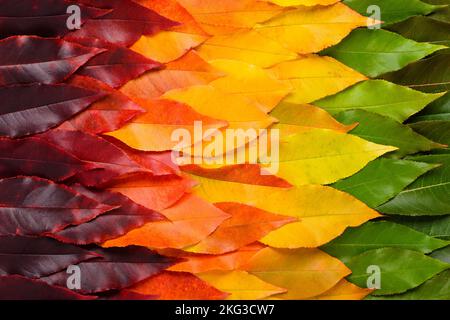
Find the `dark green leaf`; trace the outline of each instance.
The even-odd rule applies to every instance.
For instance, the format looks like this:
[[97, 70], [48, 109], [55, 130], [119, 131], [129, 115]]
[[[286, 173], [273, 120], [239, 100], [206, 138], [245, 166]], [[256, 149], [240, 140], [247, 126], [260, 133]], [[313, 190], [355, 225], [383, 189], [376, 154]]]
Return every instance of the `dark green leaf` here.
[[409, 126], [415, 131], [427, 137], [432, 140], [440, 143], [450, 145], [450, 121], [438, 120], [433, 121], [423, 121], [414, 123]]
[[450, 246], [447, 246], [447, 247], [434, 251], [430, 256], [434, 258], [450, 264]]
[[434, 101], [417, 114], [412, 118], [407, 121], [411, 122], [415, 122], [431, 120], [450, 120], [450, 92], [447, 92], [444, 96]]
[[394, 217], [394, 221], [410, 227], [416, 230], [427, 234], [434, 237], [446, 240], [450, 240], [450, 214], [445, 216], [429, 217], [408, 217], [404, 216], [400, 217]]

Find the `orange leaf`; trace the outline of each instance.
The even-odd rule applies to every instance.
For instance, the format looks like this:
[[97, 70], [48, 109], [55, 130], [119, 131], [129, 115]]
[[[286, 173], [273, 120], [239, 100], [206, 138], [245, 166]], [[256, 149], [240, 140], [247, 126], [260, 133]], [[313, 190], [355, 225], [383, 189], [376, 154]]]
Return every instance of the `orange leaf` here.
[[311, 298], [311, 300], [361, 300], [373, 291], [373, 290], [366, 288], [361, 288], [351, 283], [344, 279], [341, 280], [341, 281], [329, 290], [322, 294], [318, 296]]

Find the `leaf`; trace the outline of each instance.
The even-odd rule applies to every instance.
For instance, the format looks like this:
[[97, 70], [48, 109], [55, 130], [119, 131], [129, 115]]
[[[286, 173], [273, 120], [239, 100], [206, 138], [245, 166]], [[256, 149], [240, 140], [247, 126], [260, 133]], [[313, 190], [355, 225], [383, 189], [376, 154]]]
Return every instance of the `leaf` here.
[[196, 137], [195, 121], [201, 121], [203, 130], [212, 129], [218, 129], [226, 126], [227, 122], [214, 119], [202, 115], [186, 104], [166, 99], [144, 100], [140, 105], [146, 109], [146, 113], [132, 120], [130, 123], [116, 131], [107, 134], [120, 140], [133, 148], [146, 151], [163, 151], [170, 150], [179, 145], [178, 141], [172, 138], [174, 131], [183, 129], [188, 131], [193, 139], [182, 147], [187, 147], [200, 141]]
[[379, 221], [377, 222], [369, 222], [357, 228], [348, 229], [340, 237], [321, 247], [324, 251], [333, 256], [346, 263], [353, 257], [366, 251], [388, 247], [418, 251], [426, 254], [450, 244], [448, 242], [433, 238], [402, 225], [386, 221]]
[[94, 167], [90, 170], [76, 174], [72, 179], [87, 186], [96, 186], [104, 184], [119, 176], [140, 172], [150, 172], [148, 170], [132, 160], [127, 154], [113, 144], [98, 136], [78, 131], [52, 130], [38, 136], [38, 137], [55, 145], [70, 153]]
[[414, 122], [434, 120], [450, 120], [450, 94], [446, 93], [445, 95], [426, 106], [423, 110], [416, 114], [413, 118], [409, 119], [409, 122]]
[[114, 208], [114, 207], [102, 204], [71, 189], [63, 185], [59, 185], [45, 179], [26, 177], [18, 177], [14, 178], [0, 179], [0, 215], [1, 219], [0, 230], [0, 235], [40, 235], [50, 232], [57, 232], [70, 225], [76, 225], [89, 221], [101, 214]]
[[201, 45], [197, 50], [200, 56], [207, 61], [219, 59], [226, 59], [242, 61], [247, 63], [254, 64], [260, 67], [265, 68], [269, 67], [281, 62], [296, 59], [298, 54], [283, 47], [279, 42], [263, 36], [255, 30], [244, 30], [225, 35], [218, 35], [210, 38]]
[[232, 271], [230, 272], [216, 271], [204, 273], [196, 275], [201, 279], [212, 285], [219, 290], [230, 294], [227, 298], [227, 300], [258, 300], [286, 291], [286, 290], [260, 280], [259, 278], [244, 271]]
[[94, 56], [104, 51], [103, 49], [91, 48], [84, 47], [74, 43], [58, 39], [49, 39], [32, 36], [15, 36], [0, 41], [0, 85], [22, 84], [33, 83], [55, 84], [63, 81]]
[[285, 299], [304, 299], [316, 296], [323, 293], [331, 288], [350, 272], [340, 261], [324, 253], [317, 249], [305, 249], [291, 250], [283, 249], [265, 248], [252, 257], [247, 264], [243, 268], [250, 273], [267, 282], [286, 289], [288, 291], [275, 297]]
[[342, 111], [353, 109], [360, 109], [386, 116], [391, 118], [399, 122], [402, 122], [414, 114], [423, 109], [426, 105], [442, 96], [442, 94], [426, 94], [384, 81], [378, 80], [370, 80], [355, 85], [333, 96], [322, 99], [314, 103], [327, 111], [333, 115], [335, 115]]
[[443, 50], [430, 57], [411, 64], [401, 70], [383, 75], [383, 79], [402, 85], [411, 87], [411, 88], [425, 92], [441, 92], [450, 90], [450, 76], [448, 72], [442, 72], [442, 70], [447, 70], [449, 67], [449, 60], [450, 50]]
[[266, 1], [274, 3], [281, 6], [287, 6], [285, 7], [292, 6], [300, 6], [300, 5], [304, 6], [325, 5], [330, 5], [335, 3], [339, 1], [337, 0], [264, 0], [262, 1]]
[[243, 0], [239, 1], [227, 0], [222, 1], [208, 0], [179, 0], [178, 2], [191, 13], [194, 18], [207, 33], [213, 35], [230, 34], [240, 30], [251, 29], [257, 23], [267, 20], [284, 10], [280, 7], [260, 1], [252, 0]]
[[413, 16], [420, 15], [427, 15], [439, 8], [441, 6], [436, 6], [417, 0], [402, 0], [394, 2], [387, 0], [345, 0], [344, 3], [361, 14], [361, 15], [370, 16], [368, 9], [370, 5], [375, 5], [379, 7], [382, 13], [381, 19], [384, 22], [383, 27], [388, 24], [401, 21]]
[[418, 287], [414, 289], [407, 291], [403, 294], [384, 296], [370, 296], [368, 300], [435, 300], [450, 300], [450, 271], [448, 270], [442, 272], [430, 279], [425, 282]]
[[58, 85], [49, 85], [36, 84], [32, 85], [0, 87], [0, 100], [4, 102], [4, 107], [0, 114], [0, 136], [5, 136], [14, 138], [43, 132], [61, 123], [72, 116], [88, 107], [92, 103], [103, 97], [103, 93], [89, 90], [64, 84]]
[[450, 247], [448, 244], [447, 247], [442, 248], [433, 252], [433, 253], [429, 255], [434, 258], [442, 261], [448, 263], [450, 263]]
[[221, 72], [206, 62], [193, 51], [190, 51], [180, 58], [167, 64], [164, 69], [146, 73], [124, 85], [120, 90], [125, 94], [134, 100], [138, 101], [154, 99], [173, 89], [178, 89], [198, 85], [205, 85], [218, 78], [224, 75]]
[[372, 208], [374, 208], [384, 203], [399, 193], [416, 179], [430, 170], [436, 167], [436, 165], [413, 161], [392, 159], [380, 158], [369, 163], [364, 169], [350, 177], [332, 184], [332, 187], [350, 194], [362, 201]]
[[206, 282], [189, 273], [173, 272], [165, 271], [157, 275], [151, 277], [137, 284], [130, 288], [133, 292], [148, 294], [157, 294], [159, 300], [221, 300], [226, 298], [228, 294], [220, 291], [206, 283]]
[[[81, 293], [88, 294], [126, 288], [162, 271], [176, 262], [174, 259], [165, 257], [145, 248], [134, 246], [130, 246], [126, 248], [91, 248], [102, 257], [100, 258], [82, 262], [76, 265], [80, 268], [81, 280], [81, 287], [77, 291]], [[65, 286], [71, 275], [64, 270], [41, 279], [49, 284], [63, 286]]]
[[89, 296], [83, 296], [63, 287], [52, 286], [42, 281], [30, 279], [20, 276], [2, 276], [0, 279], [0, 300], [93, 300], [97, 297]]
[[13, 236], [0, 236], [0, 275], [21, 275], [30, 278], [39, 278], [62, 270], [66, 269], [69, 265], [73, 265], [82, 261], [98, 257], [96, 253], [85, 250], [75, 246], [60, 243], [52, 239], [40, 237], [41, 238]]
[[147, 174], [138, 174], [131, 176], [122, 178], [117, 180], [108, 188], [110, 191], [122, 193], [133, 201], [145, 207], [158, 211], [165, 209], [171, 206], [181, 199], [184, 194], [189, 191], [191, 187], [196, 183], [192, 180], [172, 175], [164, 176], [151, 176]]
[[70, 178], [78, 173], [92, 169], [90, 165], [85, 163], [74, 156], [58, 147], [43, 140], [33, 137], [15, 140], [3, 138], [0, 139], [0, 176], [3, 178], [21, 175], [37, 176], [56, 181], [61, 181]]
[[391, 118], [374, 113], [368, 112], [364, 110], [347, 110], [336, 115], [336, 119], [342, 123], [349, 125], [355, 123], [360, 124], [349, 132], [364, 139], [375, 143], [394, 146], [399, 149], [392, 153], [389, 155], [398, 159], [409, 154], [427, 151], [437, 148], [443, 148], [443, 146], [428, 139], [423, 135], [417, 133], [407, 126], [399, 123]]
[[309, 103], [324, 97], [335, 94], [360, 81], [366, 80], [366, 77], [351, 69], [330, 57], [322, 57], [314, 55], [309, 55], [293, 61], [283, 62], [275, 66], [270, 69], [276, 78], [292, 85], [294, 89], [284, 100], [285, 102], [301, 104]]
[[275, 215], [256, 208], [236, 203], [218, 203], [214, 205], [221, 210], [231, 215], [231, 217], [218, 226], [216, 230], [206, 238], [185, 250], [190, 252], [212, 254], [221, 254], [235, 250], [259, 240], [271, 231], [296, 220], [285, 216]]
[[103, 40], [121, 46], [129, 46], [136, 42], [142, 35], [151, 35], [163, 30], [165, 30], [177, 25], [177, 23], [161, 16], [152, 10], [146, 8], [130, 0], [125, 0], [111, 4], [114, 10], [98, 18], [87, 21], [82, 28], [71, 33], [67, 34], [65, 38], [71, 39], [78, 38], [93, 38]]
[[393, 217], [395, 222], [400, 223], [421, 232], [433, 237], [439, 238], [445, 240], [450, 240], [450, 215], [443, 216], [434, 216], [426, 217], [428, 216], [418, 217], [413, 217], [401, 216]]
[[65, 243], [72, 243], [80, 245], [99, 243], [116, 238], [151, 221], [159, 221], [167, 219], [157, 212], [139, 205], [135, 203], [126, 197], [118, 193], [109, 192], [104, 190], [100, 191], [93, 191], [79, 185], [70, 186], [79, 193], [105, 204], [116, 207], [116, 208], [105, 213], [88, 222], [74, 226], [68, 227], [56, 233], [47, 235]]
[[170, 221], [153, 222], [148, 223], [137, 229], [132, 230], [123, 236], [106, 242], [102, 245], [105, 247], [111, 247], [115, 246], [124, 247], [128, 245], [134, 244], [152, 248], [183, 248], [201, 241], [214, 231], [223, 221], [231, 216], [220, 210], [209, 203], [193, 195], [186, 195], [173, 206], [161, 211]]
[[286, 247], [290, 248], [305, 247], [316, 247], [328, 242], [342, 233], [346, 227], [359, 225], [373, 218], [378, 218], [378, 214], [354, 198], [344, 193], [328, 187], [312, 185], [301, 186], [288, 189], [260, 186], [215, 180], [194, 176], [200, 185], [192, 191], [212, 203], [221, 202], [236, 202], [252, 206], [275, 214], [279, 214], [297, 218], [298, 222], [288, 224], [262, 238], [261, 242], [274, 247]]
[[380, 212], [389, 214], [400, 215], [418, 216], [423, 215], [444, 215], [450, 213], [450, 205], [449, 198], [445, 195], [448, 195], [450, 186], [450, 176], [449, 172], [450, 168], [450, 155], [431, 155], [429, 156], [422, 156], [412, 157], [409, 159], [436, 164], [442, 164], [442, 166], [431, 171], [425, 174], [420, 177], [401, 192], [393, 199], [377, 208]]
[[366, 272], [367, 267], [371, 265], [376, 265], [380, 267], [381, 288], [373, 292], [372, 295], [388, 295], [401, 293], [418, 286], [435, 275], [449, 267], [449, 265], [424, 255], [419, 252], [409, 250], [392, 248], [381, 248], [383, 249], [370, 250], [352, 258], [346, 264], [352, 270], [352, 274], [347, 278], [352, 282], [360, 286], [365, 286], [367, 279], [371, 274]]
[[449, 15], [450, 9], [448, 5], [448, 1], [446, 0], [425, 0], [425, 2], [432, 4], [439, 4], [446, 5], [446, 7], [438, 10], [430, 15], [431, 18], [441, 21], [448, 22], [450, 21]]
[[448, 145], [450, 144], [450, 120], [443, 121], [445, 120], [434, 120], [432, 121], [423, 121], [414, 123], [409, 125], [414, 131], [419, 133], [434, 141]]
[[289, 83], [280, 81], [273, 77], [270, 72], [251, 64], [233, 60], [214, 60], [209, 62], [216, 68], [226, 73], [227, 75], [212, 82], [209, 84], [222, 91], [234, 95], [247, 97], [259, 103], [262, 110], [266, 112], [270, 111], [288, 94], [292, 91], [292, 87]]
[[275, 159], [278, 163], [279, 168], [277, 172], [278, 176], [297, 186], [308, 184], [325, 184], [332, 183], [352, 175], [362, 169], [367, 163], [388, 152], [395, 150], [396, 148], [389, 146], [384, 146], [372, 143], [355, 136], [330, 130], [320, 129], [311, 129], [311, 130], [281, 138], [279, 150], [280, 152], [279, 159]]
[[311, 298], [311, 300], [361, 300], [365, 298], [373, 290], [365, 288], [361, 288], [352, 284], [344, 279], [343, 279], [333, 287], [327, 291], [318, 296]]
[[76, 42], [86, 47], [103, 48], [107, 50], [91, 59], [78, 70], [77, 74], [94, 78], [105, 83], [114, 88], [118, 88], [147, 71], [163, 67], [160, 63], [149, 59], [140, 54], [133, 51], [127, 48], [113, 45], [98, 39], [86, 38], [76, 39]]
[[93, 89], [107, 93], [108, 95], [90, 105], [87, 109], [61, 124], [58, 128], [65, 130], [78, 130], [93, 134], [99, 134], [116, 130], [124, 125], [136, 116], [145, 112], [145, 110], [119, 91], [112, 88], [102, 82], [89, 77], [79, 76], [72, 76], [68, 84], [87, 89]]
[[333, 57], [352, 68], [370, 77], [375, 77], [390, 71], [395, 71], [401, 69], [410, 63], [421, 59], [438, 50], [446, 48], [445, 46], [436, 45], [424, 43], [419, 43], [405, 38], [395, 33], [379, 29], [370, 30], [368, 29], [356, 29], [345, 39], [337, 45], [322, 53]]
[[306, 104], [297, 104], [282, 102], [269, 114], [278, 119], [278, 126], [283, 125], [284, 128], [292, 128], [295, 130], [305, 128], [303, 129], [317, 128], [328, 129], [346, 133], [355, 126], [345, 126], [338, 122], [325, 111], [322, 109], [312, 105]]

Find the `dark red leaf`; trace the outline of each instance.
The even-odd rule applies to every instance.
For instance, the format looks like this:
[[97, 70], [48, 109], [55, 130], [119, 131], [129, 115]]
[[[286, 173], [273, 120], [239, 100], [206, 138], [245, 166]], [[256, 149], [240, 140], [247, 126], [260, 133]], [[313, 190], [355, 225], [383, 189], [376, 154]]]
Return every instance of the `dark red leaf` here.
[[140, 172], [149, 172], [149, 170], [141, 166], [135, 162], [124, 152], [113, 144], [98, 136], [78, 131], [56, 130], [51, 130], [39, 136], [39, 137], [55, 145], [74, 155], [78, 158], [93, 165], [95, 169], [76, 174], [73, 178], [73, 180], [87, 186], [97, 186], [103, 184], [112, 180], [113, 178], [128, 174]]
[[80, 8], [81, 18], [81, 25], [88, 19], [97, 17], [105, 14], [110, 11], [87, 7], [73, 2], [67, 2], [63, 0], [22, 0], [18, 1], [4, 0], [0, 0], [0, 38], [4, 38], [16, 35], [35, 35], [45, 37], [53, 37], [62, 36], [70, 31], [67, 26], [67, 21], [71, 14], [67, 12], [67, 8], [71, 5], [76, 4]]
[[64, 185], [59, 185], [44, 179], [29, 177], [15, 177], [15, 178], [0, 179], [0, 235], [40, 235], [49, 232], [54, 233], [59, 231], [70, 225], [75, 225], [83, 223], [93, 219], [99, 215], [116, 207], [104, 204], [80, 194]]
[[145, 110], [134, 102], [121, 92], [110, 87], [104, 83], [95, 79], [88, 77], [75, 75], [69, 79], [69, 84], [87, 89], [102, 91], [109, 95], [94, 103], [86, 110], [65, 122], [58, 127], [59, 129], [72, 130], [78, 130], [93, 134], [97, 134], [114, 131], [120, 128], [130, 121], [136, 116], [145, 112]]
[[71, 187], [78, 192], [105, 204], [113, 206], [120, 206], [119, 208], [109, 211], [86, 223], [69, 227], [50, 236], [63, 242], [68, 243], [72, 243], [82, 245], [96, 243], [101, 243], [118, 237], [126, 233], [131, 230], [139, 227], [150, 221], [155, 221], [166, 220], [166, 218], [157, 212], [137, 204], [122, 194], [108, 191], [92, 191], [87, 189], [80, 185], [74, 185]]
[[45, 282], [38, 280], [25, 278], [25, 277], [14, 275], [16, 276], [6, 276], [0, 277], [0, 300], [93, 300], [97, 298], [94, 296], [87, 296], [79, 294], [66, 288], [50, 285]]
[[103, 49], [85, 47], [77, 44], [59, 39], [42, 38], [33, 36], [15, 36], [0, 41], [0, 85], [37, 83], [54, 84], [62, 82], [90, 59], [105, 50]]
[[91, 165], [83, 162], [71, 154], [41, 139], [33, 137], [27, 137], [29, 138], [17, 139], [0, 138], [0, 178], [12, 177], [20, 175], [36, 176], [56, 181], [62, 181], [78, 173], [92, 169]]
[[107, 300], [154, 300], [158, 299], [158, 296], [154, 295], [146, 295], [124, 289], [118, 292], [110, 293], [101, 295], [98, 299]]
[[71, 41], [75, 41], [82, 46], [100, 48], [104, 48], [108, 51], [101, 53], [90, 60], [77, 71], [77, 74], [91, 77], [101, 81], [114, 88], [121, 87], [129, 81], [139, 76], [145, 72], [153, 69], [163, 67], [160, 63], [149, 59], [138, 53], [127, 48], [109, 44], [98, 39], [86, 38], [80, 39], [71, 39]]
[[3, 105], [0, 111], [0, 136], [19, 137], [43, 132], [59, 124], [86, 108], [92, 103], [103, 97], [106, 94], [85, 89], [64, 84], [58, 85], [48, 85], [35, 84], [28, 85], [5, 87], [0, 87], [0, 99]]
[[[178, 260], [160, 255], [144, 247], [132, 246], [121, 248], [88, 248], [103, 257], [79, 263], [81, 278], [81, 289], [77, 291], [84, 294], [103, 292], [113, 290], [119, 290], [130, 286], [162, 271], [174, 264], [178, 262]], [[51, 284], [64, 286], [69, 276], [66, 272], [62, 271], [41, 279]]]
[[30, 278], [40, 278], [64, 270], [70, 265], [75, 265], [83, 261], [94, 258], [98, 258], [99, 254], [71, 245], [61, 243], [53, 239], [15, 236], [0, 236], [0, 276], [11, 275], [21, 275]]
[[[115, 44], [122, 46], [129, 46], [136, 42], [142, 35], [151, 35], [163, 30], [168, 29], [179, 24], [161, 16], [155, 12], [130, 0], [122, 0], [120, 1], [115, 1], [111, 4], [114, 8], [111, 12], [96, 19], [91, 19], [84, 24], [81, 29], [65, 35], [68, 39], [73, 38], [97, 38]], [[95, 1], [81, 1], [82, 3], [95, 6]], [[105, 1], [100, 1], [100, 5], [105, 4]]]

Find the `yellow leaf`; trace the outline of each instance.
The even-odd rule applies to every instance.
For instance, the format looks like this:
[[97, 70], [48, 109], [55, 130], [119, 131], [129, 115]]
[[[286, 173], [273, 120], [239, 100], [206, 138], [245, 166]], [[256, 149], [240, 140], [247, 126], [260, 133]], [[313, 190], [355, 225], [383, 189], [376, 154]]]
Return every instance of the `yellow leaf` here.
[[[326, 129], [313, 129], [288, 136], [281, 138], [279, 152], [278, 170], [274, 173], [294, 185], [315, 184], [329, 184], [350, 176], [354, 174], [366, 166], [369, 162], [386, 153], [398, 149], [394, 147], [379, 145], [362, 139], [356, 136]], [[271, 163], [272, 169], [275, 165]]]
[[271, 2], [278, 5], [287, 7], [290, 6], [300, 6], [298, 5], [307, 6], [311, 6], [320, 5], [324, 6], [333, 4], [337, 2], [339, 2], [339, 0], [262, 0], [264, 1]]
[[365, 288], [361, 288], [351, 283], [344, 279], [343, 279], [329, 290], [315, 297], [311, 298], [311, 300], [361, 300], [373, 291], [373, 290]]
[[313, 55], [308, 55], [296, 60], [281, 63], [271, 68], [271, 70], [276, 78], [288, 82], [294, 89], [291, 94], [286, 97], [284, 101], [298, 104], [309, 103], [330, 95], [335, 94], [356, 83], [367, 79], [365, 76], [359, 73], [330, 57], [324, 57]]
[[216, 68], [226, 73], [228, 75], [209, 83], [213, 86], [227, 93], [246, 97], [254, 100], [258, 102], [264, 112], [270, 112], [286, 95], [292, 91], [292, 86], [286, 82], [279, 81], [268, 72], [255, 65], [233, 60], [213, 60], [209, 62]]
[[329, 6], [300, 7], [283, 13], [266, 22], [255, 26], [255, 30], [265, 37], [280, 42], [285, 48], [301, 54], [317, 52], [323, 49], [338, 43], [354, 29], [358, 27], [367, 25], [367, 18], [362, 16], [345, 5], [341, 3], [337, 3]]
[[286, 290], [260, 280], [259, 278], [244, 271], [233, 271], [229, 272], [217, 271], [197, 274], [199, 278], [207, 282], [219, 290], [231, 294], [227, 298], [227, 300], [256, 300], [265, 298], [272, 295], [284, 292]]
[[178, 0], [181, 5], [187, 9], [190, 13], [206, 32], [212, 35], [223, 34], [229, 34], [242, 29], [251, 29], [256, 23], [265, 21], [273, 17], [283, 11], [283, 8], [269, 3], [256, 0], [219, 0]]
[[316, 296], [330, 289], [344, 277], [352, 272], [343, 263], [336, 259], [317, 249], [299, 249], [295, 250], [283, 249], [265, 248], [254, 255], [243, 269], [263, 280], [274, 285], [287, 289], [287, 292], [276, 296], [276, 298], [287, 299], [304, 299]]
[[338, 236], [348, 227], [357, 226], [369, 220], [380, 216], [379, 214], [357, 199], [350, 195], [332, 188], [318, 185], [307, 185], [288, 189], [222, 181], [191, 175], [192, 178], [200, 183], [192, 192], [213, 203], [220, 202], [238, 202], [259, 208], [273, 213], [290, 216], [298, 219], [298, 221], [285, 225], [262, 238], [261, 242], [274, 247], [289, 248], [310, 247], [317, 247], [326, 243]]
[[208, 61], [216, 59], [227, 59], [243, 61], [252, 64], [265, 68], [281, 62], [295, 59], [297, 55], [296, 53], [283, 47], [279, 42], [264, 37], [254, 30], [241, 31], [226, 35], [215, 36], [205, 41], [202, 45], [198, 47], [198, 52], [204, 59]]

